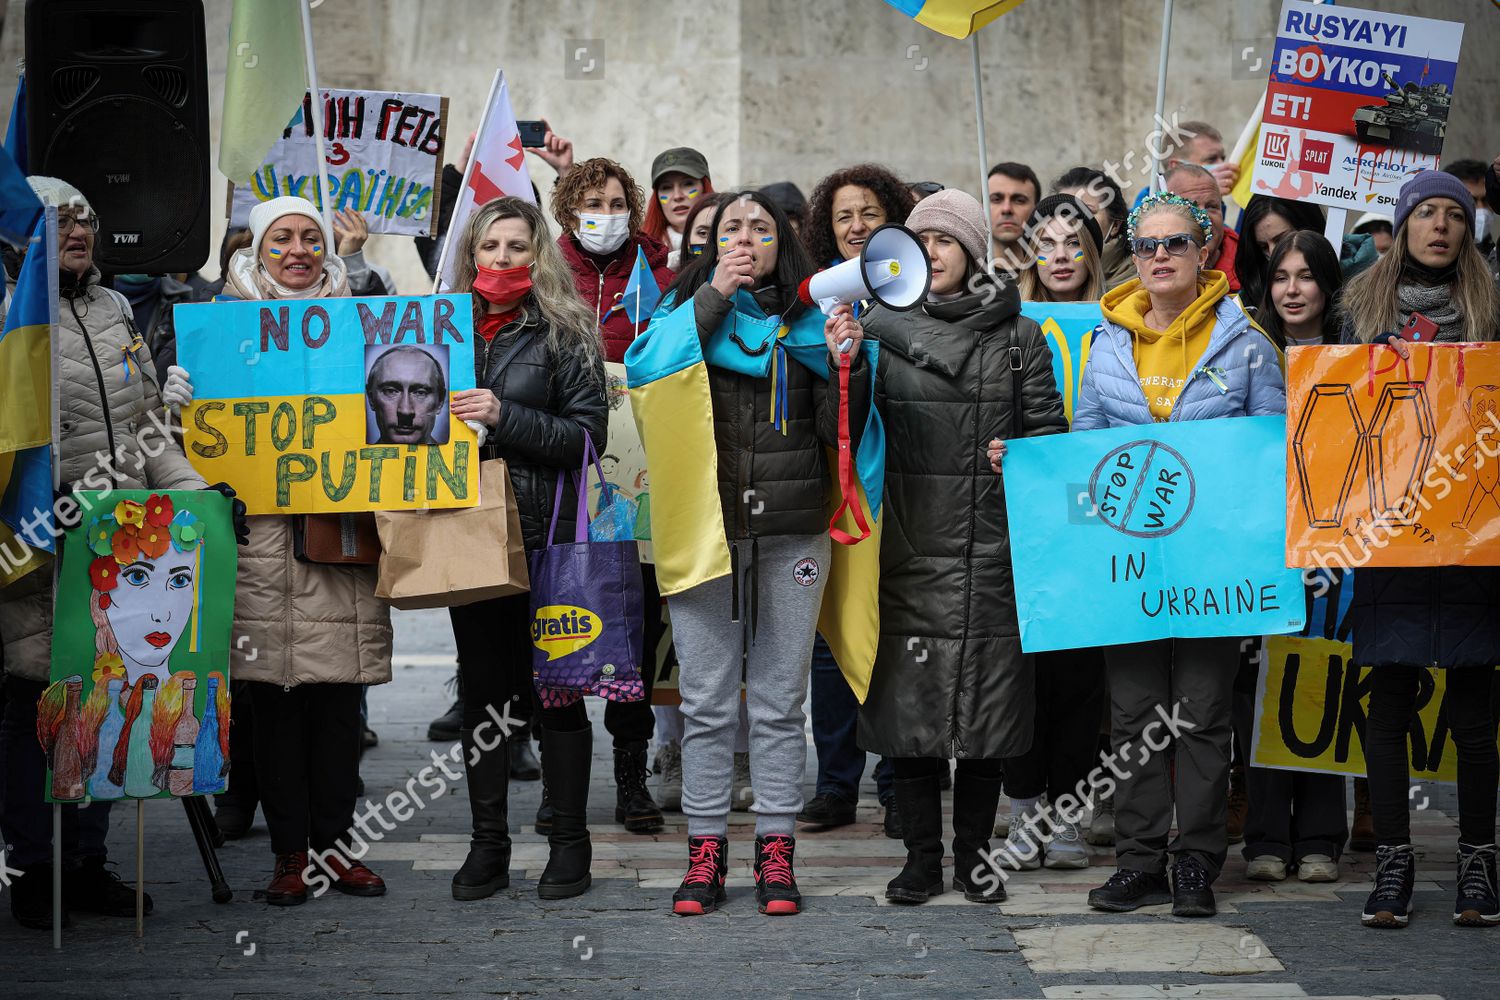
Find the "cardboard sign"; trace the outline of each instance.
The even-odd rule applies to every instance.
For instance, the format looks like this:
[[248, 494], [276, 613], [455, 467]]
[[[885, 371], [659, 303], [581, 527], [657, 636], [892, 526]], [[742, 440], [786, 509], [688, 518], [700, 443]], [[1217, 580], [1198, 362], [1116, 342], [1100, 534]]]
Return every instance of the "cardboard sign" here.
[[38, 734], [47, 756], [47, 802], [167, 797], [223, 792], [229, 767], [229, 657], [238, 557], [228, 500], [216, 491], [126, 491], [74, 493], [83, 512], [79, 525], [66, 530], [56, 594], [50, 684], [38, 702]]
[[1283, 513], [1276, 500], [1284, 486], [1284, 429], [1280, 417], [1251, 417], [1143, 425], [1007, 441], [1004, 475], [1012, 564], [1022, 647], [1029, 652], [1135, 642], [1172, 637], [1217, 637], [1296, 631], [1306, 621], [1300, 576], [1282, 565]]
[[1066, 418], [1071, 423], [1091, 345], [1094, 330], [1103, 322], [1099, 302], [1064, 303], [1042, 302], [1023, 303], [1021, 313], [1039, 324], [1051, 350], [1054, 376], [1061, 394]]
[[450, 393], [475, 387], [471, 303], [468, 295], [221, 302], [178, 306], [175, 311], [180, 363], [191, 373], [196, 397], [183, 411], [186, 454], [208, 482], [230, 482], [252, 514], [404, 510], [476, 506], [478, 499], [477, 436], [461, 421], [449, 419]]
[[1286, 562], [1291, 566], [1348, 569], [1364, 566], [1498, 565], [1500, 556], [1500, 344], [1409, 344], [1407, 362], [1385, 345], [1294, 347], [1288, 351], [1287, 533]]
[[[331, 210], [352, 209], [363, 213], [371, 232], [418, 236], [431, 235], [439, 209], [448, 99], [438, 95], [377, 91], [323, 89], [324, 130]], [[321, 208], [310, 92], [248, 185], [232, 187], [229, 216], [231, 226], [248, 226], [249, 211], [258, 203], [289, 194], [309, 199]]]
[[1364, 211], [1392, 212], [1401, 183], [1414, 171], [1438, 168], [1452, 99], [1464, 24], [1292, 0], [1283, 0], [1255, 160], [1252, 192]]

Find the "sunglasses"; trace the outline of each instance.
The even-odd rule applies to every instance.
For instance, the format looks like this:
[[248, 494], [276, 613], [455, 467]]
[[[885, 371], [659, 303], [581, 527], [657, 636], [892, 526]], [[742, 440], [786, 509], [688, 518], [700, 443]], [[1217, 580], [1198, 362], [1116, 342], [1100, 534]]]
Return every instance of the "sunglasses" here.
[[1155, 257], [1158, 247], [1165, 248], [1169, 255], [1180, 257], [1198, 249], [1197, 243], [1187, 234], [1175, 234], [1164, 238], [1155, 238], [1137, 237], [1130, 241], [1131, 252], [1136, 258], [1147, 259]]

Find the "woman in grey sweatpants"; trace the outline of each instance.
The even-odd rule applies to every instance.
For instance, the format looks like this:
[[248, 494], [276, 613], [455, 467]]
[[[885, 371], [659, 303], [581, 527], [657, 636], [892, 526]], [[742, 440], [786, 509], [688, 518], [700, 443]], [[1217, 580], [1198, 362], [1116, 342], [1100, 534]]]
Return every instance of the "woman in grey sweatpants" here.
[[[674, 898], [674, 913], [704, 914], [723, 901], [734, 748], [742, 681], [750, 720], [750, 763], [756, 821], [755, 880], [761, 913], [797, 913], [801, 900], [793, 870], [794, 820], [801, 807], [806, 751], [803, 708], [813, 641], [830, 551], [826, 512], [831, 486], [826, 449], [837, 442], [820, 439], [818, 413], [827, 404], [823, 384], [829, 372], [814, 372], [769, 343], [761, 343], [769, 316], [787, 324], [822, 322], [797, 302], [797, 288], [813, 269], [784, 215], [764, 197], [751, 192], [725, 200], [715, 211], [708, 248], [673, 283], [660, 333], [701, 338], [708, 364], [721, 512], [731, 555], [731, 574], [668, 597], [675, 646], [682, 665], [679, 682], [684, 719], [682, 808], [689, 821], [689, 870]], [[869, 393], [868, 365], [861, 356], [851, 370], [851, 394]], [[745, 374], [770, 350], [773, 376]], [[739, 350], [747, 360], [732, 371]]]

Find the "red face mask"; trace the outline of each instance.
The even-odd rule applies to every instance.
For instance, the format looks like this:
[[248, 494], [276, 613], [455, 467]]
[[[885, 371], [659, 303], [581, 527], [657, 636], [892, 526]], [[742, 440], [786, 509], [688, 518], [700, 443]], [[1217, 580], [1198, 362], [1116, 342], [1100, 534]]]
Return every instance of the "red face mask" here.
[[473, 283], [473, 292], [493, 304], [507, 304], [517, 301], [530, 291], [533, 285], [529, 265], [503, 269], [487, 268], [476, 264], [477, 274]]

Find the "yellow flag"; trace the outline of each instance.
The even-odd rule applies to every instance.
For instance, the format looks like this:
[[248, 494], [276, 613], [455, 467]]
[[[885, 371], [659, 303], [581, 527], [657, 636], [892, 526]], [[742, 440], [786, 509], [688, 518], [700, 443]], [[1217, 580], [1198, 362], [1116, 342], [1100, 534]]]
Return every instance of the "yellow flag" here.
[[1251, 187], [1254, 166], [1259, 147], [1260, 127], [1257, 126], [1255, 133], [1242, 156], [1239, 165], [1239, 178], [1229, 194], [1233, 201], [1243, 209], [1248, 206], [1249, 201], [1253, 194]]
[[295, 113], [307, 90], [300, 7], [301, 0], [234, 0], [229, 37], [218, 168], [235, 183], [246, 184]]

